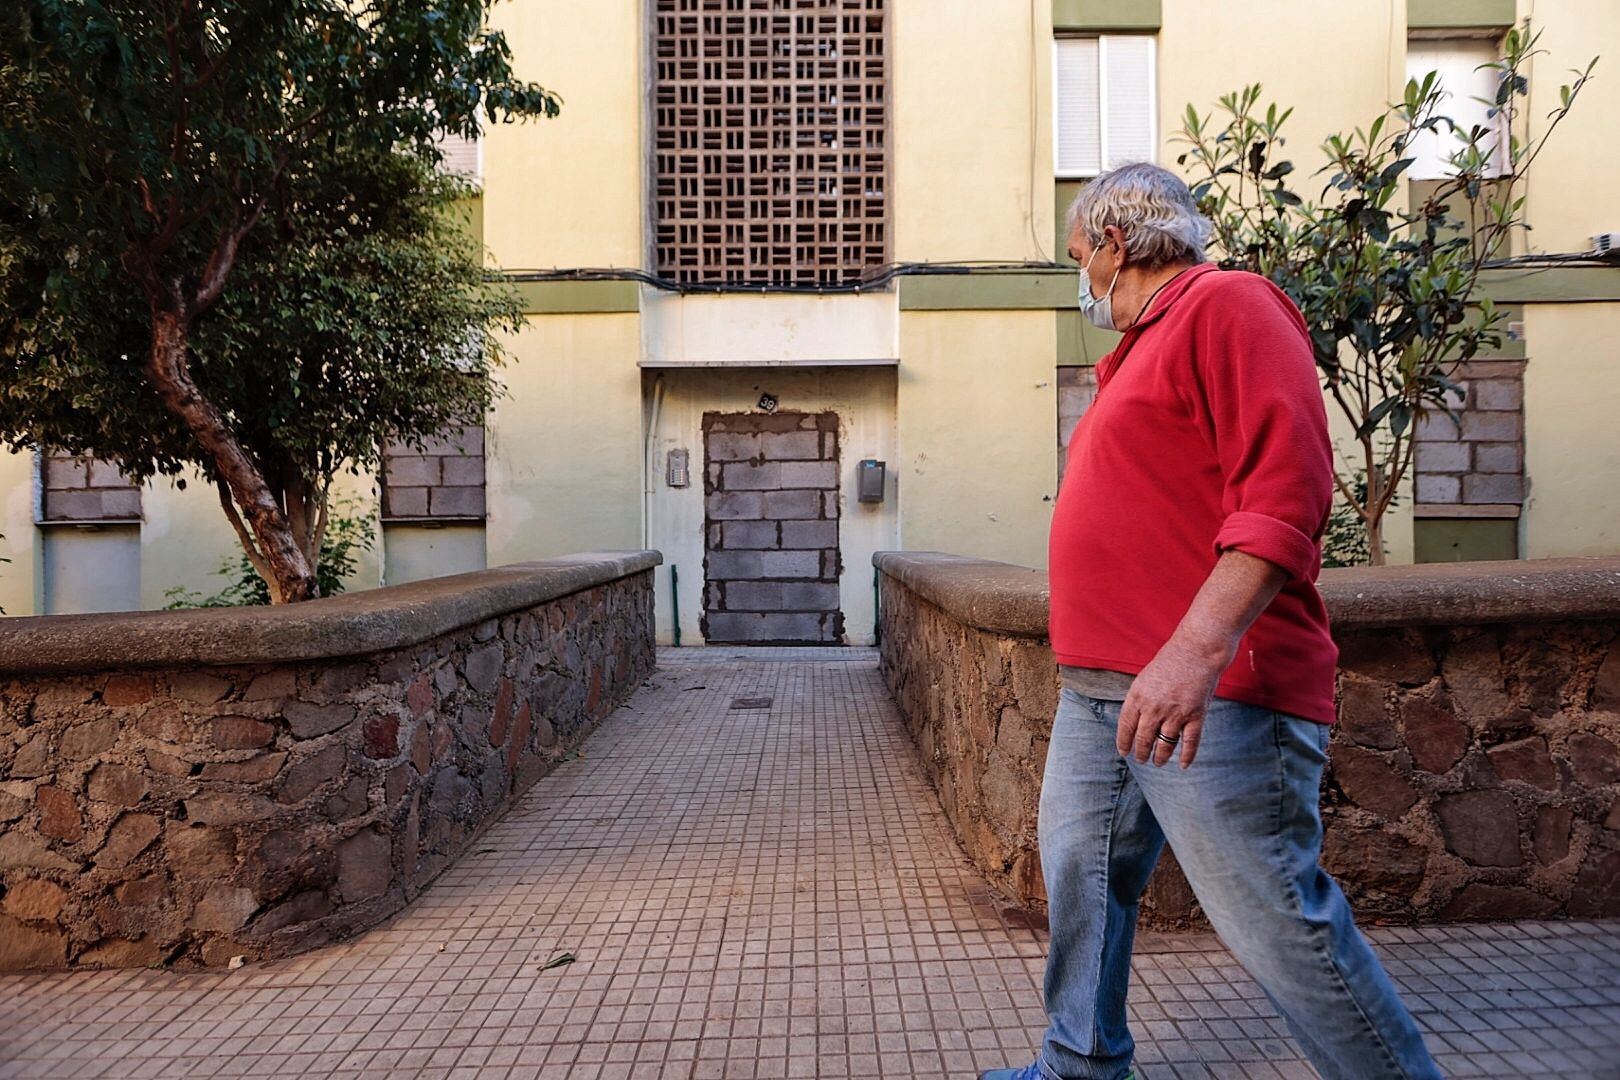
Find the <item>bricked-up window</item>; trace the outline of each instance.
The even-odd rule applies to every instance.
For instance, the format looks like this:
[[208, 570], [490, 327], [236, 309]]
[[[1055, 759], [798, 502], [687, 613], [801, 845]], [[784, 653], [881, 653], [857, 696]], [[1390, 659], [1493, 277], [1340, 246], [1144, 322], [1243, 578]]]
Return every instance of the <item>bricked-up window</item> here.
[[1455, 378], [1465, 389], [1466, 398], [1458, 410], [1460, 426], [1440, 412], [1426, 416], [1418, 428], [1416, 450], [1416, 498], [1420, 515], [1426, 507], [1494, 507], [1503, 512], [1524, 503], [1523, 455], [1523, 360], [1476, 360], [1462, 366]]
[[39, 458], [41, 489], [41, 522], [46, 523], [74, 523], [140, 521], [142, 514], [141, 491], [115, 465], [86, 456], [51, 451], [42, 453]]
[[421, 451], [394, 440], [385, 446], [383, 474], [383, 521], [393, 522], [482, 521], [485, 517], [485, 477], [484, 428], [469, 427], [455, 436], [428, 440]]
[[888, 262], [887, 223], [888, 102], [885, 33], [887, 0], [654, 0], [654, 235], [656, 271], [681, 283], [803, 285], [849, 282]]
[[1066, 468], [1068, 453], [1074, 432], [1083, 414], [1092, 404], [1096, 395], [1095, 367], [1061, 366], [1057, 368], [1058, 442], [1058, 479], [1060, 487]]

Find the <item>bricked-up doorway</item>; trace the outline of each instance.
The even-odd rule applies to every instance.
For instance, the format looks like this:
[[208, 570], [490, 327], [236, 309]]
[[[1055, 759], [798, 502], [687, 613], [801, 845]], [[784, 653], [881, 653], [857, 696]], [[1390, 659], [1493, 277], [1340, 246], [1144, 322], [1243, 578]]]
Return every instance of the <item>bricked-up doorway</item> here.
[[838, 414], [834, 413], [777, 412], [773, 413], [704, 413], [705, 575], [703, 630], [707, 642], [725, 644], [842, 644], [844, 629], [840, 598]]

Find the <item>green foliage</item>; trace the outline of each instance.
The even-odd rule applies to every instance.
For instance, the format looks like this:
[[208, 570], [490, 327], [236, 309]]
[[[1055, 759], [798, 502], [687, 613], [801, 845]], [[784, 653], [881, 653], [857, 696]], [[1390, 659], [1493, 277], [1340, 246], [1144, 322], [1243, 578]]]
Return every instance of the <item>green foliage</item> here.
[[503, 358], [497, 331], [514, 331], [521, 325], [521, 306], [515, 291], [490, 279], [481, 266], [481, 254], [453, 217], [454, 204], [466, 194], [463, 183], [440, 175], [420, 156], [397, 153], [356, 153], [322, 170], [304, 208], [311, 225], [301, 243], [278, 244], [278, 260], [246, 262], [219, 306], [198, 324], [194, 340], [197, 372], [232, 416], [239, 436], [263, 461], [272, 484], [300, 474], [327, 477], [340, 468], [376, 467], [383, 435], [401, 434], [409, 441], [482, 421], [494, 393], [490, 368]]
[[[1372, 562], [1369, 534], [1358, 507], [1366, 502], [1367, 483], [1364, 475], [1357, 474], [1352, 480], [1351, 487], [1355, 502], [1347, 500], [1342, 496], [1336, 498], [1332, 507], [1322, 543], [1324, 567], [1335, 568], [1367, 565]], [[1398, 497], [1391, 504], [1398, 505]]]
[[[376, 541], [376, 520], [358, 502], [351, 500], [334, 500], [334, 512], [324, 537], [318, 564], [319, 591], [321, 596], [334, 596], [344, 591], [346, 578], [354, 574], [360, 552], [370, 550]], [[219, 592], [209, 596], [177, 585], [165, 591], [167, 610], [267, 605], [271, 599], [267, 583], [244, 554], [224, 561], [216, 572], [229, 581]]]
[[[515, 330], [522, 316], [516, 293], [487, 277], [474, 244], [450, 213], [465, 189], [417, 154], [350, 154], [314, 175], [298, 207], [301, 229], [286, 238], [268, 238], [265, 256], [243, 260], [219, 304], [196, 322], [191, 341], [193, 374], [278, 490], [290, 477], [326, 478], [338, 471], [376, 466], [383, 437], [398, 433], [417, 438], [481, 421], [494, 392], [489, 369], [502, 358], [497, 330]], [[25, 355], [0, 356], [8, 386], [0, 398], [0, 434], [13, 449], [44, 444], [113, 460], [136, 481], [196, 466], [212, 480], [215, 472], [184, 423], [162, 408], [137, 362], [148, 329], [140, 301], [127, 290], [107, 296], [100, 319], [69, 340], [53, 337]], [[0, 344], [7, 340], [6, 316], [0, 311]]]
[[[1354, 431], [1356, 460], [1341, 463], [1337, 480], [1341, 502], [1363, 523], [1371, 562], [1383, 562], [1381, 522], [1412, 466], [1417, 421], [1428, 412], [1454, 416], [1461, 394], [1453, 378], [1458, 364], [1500, 343], [1503, 316], [1479, 290], [1481, 272], [1508, 250], [1513, 233], [1526, 227], [1520, 190], [1525, 173], [1589, 80], [1595, 60], [1560, 90], [1560, 102], [1537, 139], [1521, 138], [1523, 104], [1531, 91], [1527, 70], [1537, 42], [1527, 26], [1509, 32], [1495, 69], [1499, 88], [1491, 105], [1492, 119], [1509, 133], [1505, 153], [1499, 150], [1495, 132], [1479, 126], [1466, 131], [1441, 112], [1443, 96], [1434, 73], [1408, 82], [1403, 98], [1364, 128], [1326, 138], [1322, 191], [1312, 198], [1299, 193], [1294, 164], [1280, 155], [1291, 110], [1262, 104], [1258, 84], [1221, 98], [1218, 113], [1203, 117], [1189, 104], [1180, 137], [1191, 148], [1178, 159], [1193, 169], [1193, 194], [1214, 225], [1213, 245], [1222, 264], [1264, 274], [1290, 295], [1305, 317], [1328, 394]], [[1417, 209], [1403, 207], [1412, 141], [1424, 132], [1450, 133], [1458, 142], [1449, 159], [1454, 175]]]
[[15, 0], [0, 10], [0, 445], [53, 447], [115, 461], [135, 481], [196, 469], [215, 486], [251, 560], [281, 600], [309, 596], [331, 476], [372, 465], [388, 437], [414, 442], [481, 420], [494, 392], [490, 368], [501, 361], [499, 333], [520, 323], [518, 297], [483, 268], [483, 254], [453, 219], [468, 186], [437, 173], [442, 134], [475, 135], [483, 124], [558, 113], [557, 97], [514, 76], [505, 38], [486, 28], [489, 0]]

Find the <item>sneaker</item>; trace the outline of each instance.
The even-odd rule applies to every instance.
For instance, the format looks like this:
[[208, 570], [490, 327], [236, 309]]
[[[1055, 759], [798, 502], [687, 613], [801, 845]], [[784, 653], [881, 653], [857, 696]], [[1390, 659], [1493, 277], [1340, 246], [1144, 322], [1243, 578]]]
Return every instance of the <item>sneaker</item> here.
[[1044, 1080], [1037, 1063], [1032, 1062], [1028, 1065], [1020, 1068], [1008, 1068], [987, 1070], [980, 1074], [979, 1080]]
[[[979, 1080], [1045, 1080], [1037, 1063], [1033, 1062], [1025, 1067], [988, 1070], [980, 1074]], [[1125, 1075], [1121, 1080], [1136, 1080], [1136, 1075], [1133, 1069]]]

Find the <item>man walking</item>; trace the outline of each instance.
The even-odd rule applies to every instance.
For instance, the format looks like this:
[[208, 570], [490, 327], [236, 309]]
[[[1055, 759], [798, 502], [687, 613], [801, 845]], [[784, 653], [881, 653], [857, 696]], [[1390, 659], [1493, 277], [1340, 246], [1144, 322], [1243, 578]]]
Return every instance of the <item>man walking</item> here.
[[1039, 838], [1052, 928], [1044, 991], [1050, 1026], [1035, 1063], [984, 1073], [984, 1080], [1119, 1080], [1130, 1077], [1134, 1044], [1126, 1023], [1126, 995], [1138, 899], [1167, 838], [1215, 930], [1264, 990], [1325, 1080], [1431, 1080], [1440, 1076], [1397, 992], [1359, 931], [1340, 889], [1318, 865], [1321, 835], [1317, 796], [1334, 710], [1335, 647], [1315, 581], [1332, 493], [1331, 446], [1310, 343], [1298, 310], [1269, 280], [1205, 264], [1209, 228], [1181, 179], [1154, 165], [1130, 165], [1101, 176], [1083, 189], [1070, 211], [1069, 251], [1082, 266], [1079, 304], [1090, 321], [1125, 335], [1098, 367], [1098, 394], [1076, 430], [1051, 532], [1051, 639], [1064, 684], [1050, 742], [1040, 805]]

